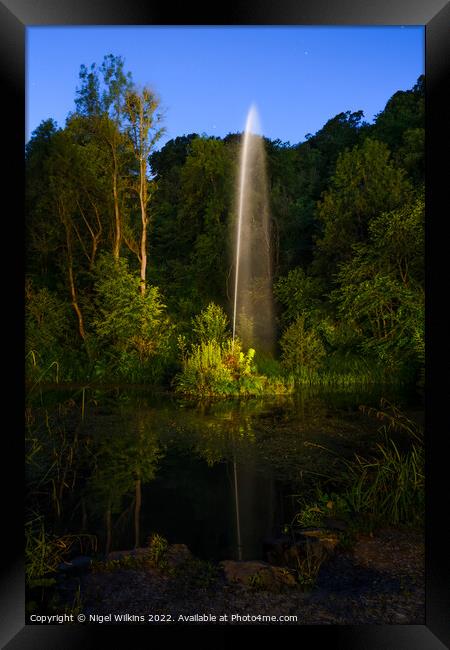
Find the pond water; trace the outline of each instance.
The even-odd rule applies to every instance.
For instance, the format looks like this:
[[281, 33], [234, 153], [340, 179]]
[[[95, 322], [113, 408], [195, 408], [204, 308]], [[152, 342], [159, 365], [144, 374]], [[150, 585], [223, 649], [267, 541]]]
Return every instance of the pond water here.
[[150, 535], [155, 532], [167, 538], [170, 543], [185, 543], [195, 555], [209, 560], [262, 558], [263, 539], [280, 534], [299, 509], [299, 501], [314, 494], [314, 485], [319, 479], [330, 491], [340, 483], [344, 459], [356, 453], [369, 453], [379, 439], [380, 422], [361, 411], [360, 405], [379, 407], [381, 396], [420, 417], [420, 409], [414, 396], [380, 387], [367, 391], [335, 392], [305, 391], [294, 397], [201, 403], [180, 400], [169, 395], [122, 387], [109, 390], [42, 391], [31, 400], [27, 409], [27, 483], [29, 511], [35, 516], [42, 516], [47, 530], [60, 535], [67, 533], [93, 535], [98, 553], [146, 545]]

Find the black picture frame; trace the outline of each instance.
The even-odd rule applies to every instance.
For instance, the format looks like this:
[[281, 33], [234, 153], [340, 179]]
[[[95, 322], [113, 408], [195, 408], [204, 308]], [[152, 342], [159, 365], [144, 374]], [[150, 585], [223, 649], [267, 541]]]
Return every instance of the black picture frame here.
[[[7, 161], [3, 198], [3, 249], [15, 252], [9, 258], [3, 256], [4, 319], [7, 315], [6, 351], [13, 355], [5, 371], [8, 381], [3, 397], [13, 416], [12, 424], [3, 431], [3, 454], [15, 477], [13, 484], [20, 484], [23, 476], [23, 404], [24, 386], [23, 369], [17, 361], [23, 351], [23, 280], [24, 259], [21, 244], [25, 239], [23, 185], [23, 151], [25, 127], [25, 29], [34, 25], [294, 25], [424, 25], [426, 53], [426, 211], [428, 224], [439, 224], [443, 217], [442, 206], [447, 205], [449, 124], [450, 110], [445, 94], [450, 58], [450, 4], [442, 0], [377, 0], [369, 1], [347, 0], [336, 3], [326, 0], [279, 0], [275, 3], [253, 1], [209, 10], [186, 3], [182, 6], [158, 6], [138, 0], [121, 3], [108, 0], [4, 0], [0, 5], [0, 59], [5, 115], [3, 124]], [[279, 643], [286, 629], [298, 645], [308, 642], [344, 650], [439, 650], [450, 646], [450, 591], [445, 569], [445, 555], [438, 552], [439, 540], [449, 541], [444, 529], [447, 518], [445, 472], [440, 463], [445, 456], [445, 431], [439, 417], [448, 399], [439, 377], [440, 347], [437, 308], [433, 295], [443, 269], [438, 266], [439, 257], [435, 226], [427, 225], [427, 378], [426, 401], [427, 498], [426, 547], [426, 625], [346, 626], [251, 627], [252, 643], [268, 636]], [[59, 625], [25, 626], [23, 551], [23, 521], [19, 489], [12, 492], [9, 477], [4, 492], [4, 545], [0, 583], [1, 645], [9, 650], [32, 648], [59, 649], [101, 647], [105, 634], [113, 634], [113, 647], [148, 647], [163, 635], [166, 643], [172, 634], [187, 631], [186, 626], [156, 627]], [[246, 630], [239, 626], [220, 627], [194, 626], [188, 632], [200, 633], [206, 642], [213, 633], [214, 642], [227, 641]], [[140, 644], [130, 641], [139, 635]]]

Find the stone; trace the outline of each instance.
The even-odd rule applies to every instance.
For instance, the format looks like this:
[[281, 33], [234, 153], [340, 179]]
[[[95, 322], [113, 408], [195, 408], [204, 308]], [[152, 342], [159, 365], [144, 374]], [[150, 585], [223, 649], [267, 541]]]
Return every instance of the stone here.
[[241, 561], [225, 560], [220, 563], [221, 568], [223, 569], [226, 580], [230, 583], [239, 583], [249, 587], [254, 587], [270, 591], [280, 591], [283, 587], [288, 586], [292, 587], [296, 585], [295, 579], [291, 572], [285, 568], [273, 566], [265, 562], [257, 561]]
[[173, 567], [177, 567], [183, 564], [189, 560], [193, 557], [188, 547], [184, 544], [171, 544], [168, 548], [165, 555], [165, 558], [169, 566]]
[[334, 550], [339, 543], [339, 536], [335, 533], [323, 530], [324, 529], [313, 529], [302, 531], [302, 535], [310, 539], [314, 539], [328, 554], [332, 554]]

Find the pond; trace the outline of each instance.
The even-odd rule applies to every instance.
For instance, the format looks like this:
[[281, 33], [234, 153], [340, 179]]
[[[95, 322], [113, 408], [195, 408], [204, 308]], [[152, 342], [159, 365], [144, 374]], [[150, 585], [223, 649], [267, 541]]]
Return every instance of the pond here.
[[370, 391], [306, 391], [290, 397], [196, 403], [177, 399], [172, 395], [128, 387], [117, 387], [113, 389], [43, 390], [29, 398], [27, 410], [27, 485], [29, 517], [41, 518], [48, 532], [58, 535], [80, 535], [81, 545], [75, 552], [99, 553], [147, 545], [150, 534], [157, 533], [172, 543], [184, 543], [201, 559], [262, 559], [264, 539], [279, 535], [300, 508], [300, 502], [313, 495], [318, 480], [330, 491], [339, 485], [344, 467], [343, 460], [357, 453], [369, 453], [380, 438], [380, 422], [361, 411], [360, 405], [379, 407], [381, 396], [420, 418], [421, 408], [414, 396], [404, 391], [375, 387]]

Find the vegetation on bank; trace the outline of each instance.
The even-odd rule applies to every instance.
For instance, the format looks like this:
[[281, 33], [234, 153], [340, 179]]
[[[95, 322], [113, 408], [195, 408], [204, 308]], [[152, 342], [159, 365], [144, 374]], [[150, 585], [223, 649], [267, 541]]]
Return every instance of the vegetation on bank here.
[[277, 313], [277, 358], [272, 362], [226, 338], [218, 339], [214, 330], [206, 337], [192, 324], [214, 305], [230, 316], [229, 295], [233, 270], [230, 233], [234, 222], [234, 190], [241, 134], [228, 134], [224, 139], [195, 134], [180, 136], [155, 149], [162, 130], [158, 98], [151, 89], [137, 90], [122, 58], [108, 55], [100, 65], [82, 66], [74, 109], [62, 128], [49, 118], [36, 129], [26, 147], [27, 268], [26, 281], [26, 373], [31, 384], [41, 381], [110, 381], [173, 385], [189, 395], [251, 395], [292, 390], [292, 385], [423, 381], [424, 347], [424, 80], [421, 76], [412, 89], [395, 93], [371, 125], [363, 121], [362, 111], [340, 113], [298, 145], [264, 139], [268, 164], [274, 285]]
[[296, 514], [291, 524], [287, 529], [293, 532], [299, 527], [310, 526], [326, 526], [330, 518], [342, 520], [346, 532], [342, 536], [347, 543], [358, 531], [368, 530], [387, 525], [397, 525], [422, 528], [425, 514], [425, 454], [422, 428], [396, 407], [383, 399], [379, 409], [361, 407], [364, 412], [384, 423], [379, 430], [380, 442], [376, 443], [373, 453], [369, 458], [356, 454], [352, 460], [343, 460], [343, 470], [339, 477], [330, 477], [328, 489], [323, 480], [317, 487], [317, 497], [313, 500], [300, 500], [301, 508]]

